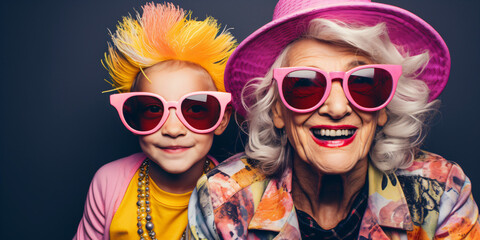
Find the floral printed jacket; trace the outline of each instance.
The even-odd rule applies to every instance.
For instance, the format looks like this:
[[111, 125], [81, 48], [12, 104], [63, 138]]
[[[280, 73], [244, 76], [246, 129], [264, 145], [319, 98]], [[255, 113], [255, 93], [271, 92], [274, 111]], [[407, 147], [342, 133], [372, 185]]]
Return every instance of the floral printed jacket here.
[[[420, 152], [411, 167], [386, 175], [370, 164], [368, 171], [369, 194], [367, 207], [362, 220], [358, 239], [480, 239], [480, 230], [478, 208], [471, 194], [471, 183], [458, 165], [432, 153]], [[269, 179], [253, 166], [254, 161], [248, 160], [241, 154], [237, 154], [219, 165], [200, 179], [197, 184], [197, 189], [191, 196], [188, 213], [191, 237], [201, 239], [300, 239], [300, 232], [291, 194], [292, 171], [288, 168], [280, 178]]]

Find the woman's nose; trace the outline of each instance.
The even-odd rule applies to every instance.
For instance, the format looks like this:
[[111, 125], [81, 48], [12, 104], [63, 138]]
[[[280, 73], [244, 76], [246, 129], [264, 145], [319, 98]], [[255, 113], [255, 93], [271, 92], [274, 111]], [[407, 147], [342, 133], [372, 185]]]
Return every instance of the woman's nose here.
[[174, 138], [185, 135], [187, 130], [183, 123], [180, 120], [175, 113], [175, 108], [170, 108], [169, 110], [169, 114], [168, 118], [160, 130], [162, 134], [162, 135], [167, 136]]
[[341, 82], [337, 78], [334, 82], [332, 79], [332, 86], [329, 95], [326, 100], [318, 110], [321, 115], [327, 115], [334, 119], [340, 119], [351, 113], [352, 109], [342, 87]]

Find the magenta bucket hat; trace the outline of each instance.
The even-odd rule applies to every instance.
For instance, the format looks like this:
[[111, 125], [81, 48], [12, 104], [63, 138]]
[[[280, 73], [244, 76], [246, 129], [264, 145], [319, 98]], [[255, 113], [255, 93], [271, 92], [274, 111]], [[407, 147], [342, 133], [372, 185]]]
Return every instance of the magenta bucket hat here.
[[336, 19], [345, 22], [369, 26], [373, 26], [381, 22], [385, 22], [392, 42], [401, 47], [411, 55], [422, 53], [428, 50], [430, 55], [430, 61], [419, 78], [425, 81], [430, 89], [429, 101], [436, 98], [444, 88], [448, 80], [450, 69], [450, 54], [444, 41], [438, 33], [427, 23], [419, 17], [408, 11], [394, 6], [372, 2], [368, 0], [280, 0], [276, 5], [273, 16], [273, 20], [256, 31], [241, 42], [229, 59], [225, 71], [225, 86], [227, 91], [232, 93], [233, 106], [241, 115], [246, 116], [246, 112], [240, 101], [240, 94], [247, 81], [259, 76], [263, 78], [281, 51], [289, 44], [300, 37], [307, 29], [309, 21], [316, 18]]

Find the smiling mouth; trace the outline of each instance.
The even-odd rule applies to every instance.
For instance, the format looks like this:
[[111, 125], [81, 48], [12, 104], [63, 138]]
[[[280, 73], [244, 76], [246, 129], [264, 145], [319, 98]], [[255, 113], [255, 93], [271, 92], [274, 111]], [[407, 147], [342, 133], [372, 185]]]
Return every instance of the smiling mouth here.
[[321, 141], [327, 141], [342, 140], [351, 138], [355, 133], [357, 129], [321, 129], [315, 128], [317, 129], [311, 129], [313, 136], [317, 139]]
[[162, 151], [168, 154], [181, 154], [185, 152], [191, 148], [192, 147], [178, 146], [165, 146], [163, 147], [159, 147]]
[[182, 146], [168, 146], [164, 147], [159, 147], [162, 149], [172, 150], [185, 149], [190, 147]]

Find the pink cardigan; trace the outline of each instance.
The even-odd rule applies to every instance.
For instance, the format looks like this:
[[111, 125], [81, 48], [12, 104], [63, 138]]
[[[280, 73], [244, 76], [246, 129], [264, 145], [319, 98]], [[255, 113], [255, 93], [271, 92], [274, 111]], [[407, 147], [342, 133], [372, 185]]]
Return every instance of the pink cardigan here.
[[84, 213], [77, 230], [77, 232], [73, 239], [83, 240], [86, 239], [109, 239], [109, 229], [113, 216], [121, 202], [131, 180], [143, 161], [147, 157], [142, 153], [138, 153], [109, 163], [101, 167], [96, 173], [90, 185], [85, 204]]
[[[77, 232], [73, 239], [75, 240], [94, 239], [99, 239], [108, 240], [111, 221], [121, 202], [131, 180], [143, 161], [147, 157], [142, 153], [137, 153], [132, 155], [109, 163], [101, 167], [96, 173], [92, 181], [88, 192], [83, 215], [78, 227]], [[213, 157], [208, 156], [216, 166], [218, 163]]]

